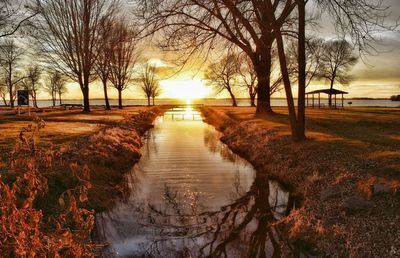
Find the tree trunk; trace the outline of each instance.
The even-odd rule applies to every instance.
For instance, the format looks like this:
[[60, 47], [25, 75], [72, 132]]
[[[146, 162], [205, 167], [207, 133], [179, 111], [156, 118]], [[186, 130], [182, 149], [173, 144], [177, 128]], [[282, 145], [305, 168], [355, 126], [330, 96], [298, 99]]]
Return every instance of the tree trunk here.
[[[328, 94], [329, 100], [328, 104], [331, 109], [332, 106], [332, 95], [330, 94]], [[335, 77], [333, 77], [331, 78], [330, 89], [332, 90], [334, 85]]]
[[305, 28], [305, 0], [298, 0], [298, 6], [299, 20], [298, 29], [298, 67], [299, 71], [298, 78], [298, 119], [297, 117], [298, 125], [297, 136], [298, 140], [305, 139], [305, 102], [306, 78], [306, 52], [305, 47], [306, 49]]
[[54, 92], [53, 91], [52, 96], [53, 107], [57, 106], [56, 105], [55, 102], [56, 104], [56, 97]]
[[121, 109], [123, 108], [122, 103], [122, 90], [118, 89], [118, 108]]
[[37, 91], [33, 90], [33, 94], [31, 95], [33, 100], [33, 104], [35, 108], [38, 108], [37, 101], [37, 97], [36, 92]]
[[155, 97], [152, 97], [152, 105], [155, 106]]
[[10, 104], [10, 107], [13, 108], [14, 108], [14, 100], [13, 91], [13, 87], [11, 84], [9, 87]]
[[[283, 41], [282, 34], [279, 27], [274, 24], [274, 31], [276, 39], [278, 49], [278, 53], [280, 62], [280, 66], [285, 90], [288, 108], [289, 118], [291, 130], [292, 138], [295, 141], [303, 140], [299, 132], [297, 118], [293, 97], [289, 75], [287, 67], [286, 56]], [[273, 23], [277, 23], [274, 20]]]
[[103, 88], [104, 92], [105, 104], [106, 107], [104, 108], [107, 110], [111, 110], [111, 109], [108, 96], [107, 87], [107, 80], [103, 80]]
[[152, 105], [151, 104], [150, 100], [150, 96], [147, 96], [148, 106]]
[[83, 112], [85, 113], [89, 113], [90, 112], [90, 108], [89, 93], [89, 87], [87, 82], [87, 86], [86, 84], [82, 89], [83, 96], [84, 106]]
[[250, 101], [251, 107], [256, 107], [255, 99], [255, 95], [251, 94], [250, 95]]
[[272, 63], [271, 50], [272, 49], [268, 48], [270, 50], [263, 54], [266, 55], [262, 57], [263, 61], [254, 66], [256, 71], [258, 81], [257, 92], [258, 97], [257, 102], [256, 116], [264, 116], [274, 114], [271, 105], [271, 99], [270, 90], [271, 86], [270, 83], [271, 67]]
[[62, 104], [62, 95], [60, 91], [59, 93], [59, 101], [60, 107]]
[[232, 105], [233, 107], [237, 107], [237, 103], [236, 98], [231, 90], [229, 90], [229, 93], [232, 100]]

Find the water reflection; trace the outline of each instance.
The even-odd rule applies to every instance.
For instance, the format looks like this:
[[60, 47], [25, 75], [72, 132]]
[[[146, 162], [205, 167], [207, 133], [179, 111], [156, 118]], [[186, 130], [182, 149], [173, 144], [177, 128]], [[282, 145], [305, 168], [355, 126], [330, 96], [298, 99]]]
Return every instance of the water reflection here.
[[[127, 184], [131, 190], [130, 195], [113, 209], [97, 216], [97, 226], [100, 237], [111, 244], [103, 256], [136, 257], [279, 257], [282, 240], [279, 231], [270, 225], [281, 217], [287, 214], [292, 206], [289, 194], [281, 189], [276, 182], [269, 181], [266, 176], [255, 172], [249, 164], [234, 154], [223, 144], [219, 141], [219, 134], [213, 128], [202, 122], [200, 114], [192, 110], [174, 110], [157, 119], [155, 127], [147, 136], [142, 150], [143, 157], [127, 176]], [[201, 119], [192, 119], [197, 116]], [[181, 115], [184, 119], [177, 118]]]

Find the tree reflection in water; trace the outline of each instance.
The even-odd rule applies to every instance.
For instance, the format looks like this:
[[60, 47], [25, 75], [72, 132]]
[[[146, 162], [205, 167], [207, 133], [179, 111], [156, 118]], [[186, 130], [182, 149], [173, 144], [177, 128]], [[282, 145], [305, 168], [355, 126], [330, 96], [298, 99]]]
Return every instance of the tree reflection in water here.
[[184, 193], [172, 192], [166, 184], [162, 209], [149, 205], [148, 222], [141, 225], [148, 228], [152, 228], [154, 237], [149, 245], [142, 250], [147, 256], [164, 257], [281, 257], [281, 245], [284, 240], [279, 233], [271, 224], [276, 222], [277, 218], [286, 215], [291, 207], [287, 205], [289, 196], [278, 192], [271, 193], [270, 188], [271, 184], [266, 176], [258, 174], [250, 190], [243, 194], [238, 192], [230, 194], [239, 196], [235, 201], [222, 207], [219, 211], [209, 212], [201, 212], [197, 191], [188, 190]]
[[[281, 234], [272, 224], [289, 212], [293, 205], [289, 193], [281, 189], [278, 183], [269, 180], [265, 174], [256, 173], [252, 184], [243, 182], [243, 165], [231, 166], [237, 169], [233, 180], [226, 181], [224, 204], [215, 201], [215, 196], [209, 196], [212, 186], [204, 187], [204, 178], [199, 182], [200, 178], [196, 175], [182, 173], [172, 181], [166, 178], [165, 183], [155, 190], [154, 182], [160, 182], [158, 178], [148, 179], [149, 173], [143, 169], [158, 169], [153, 162], [169, 160], [172, 151], [171, 146], [161, 141], [170, 141], [168, 133], [175, 134], [168, 123], [169, 132], [157, 139], [158, 147], [153, 135], [149, 135], [142, 150], [149, 163], [138, 164], [128, 175], [127, 179], [131, 194], [126, 200], [114, 209], [97, 216], [97, 227], [100, 235], [113, 243], [104, 256], [149, 257], [281, 257], [281, 245], [286, 245], [290, 248]], [[230, 151], [228, 147], [219, 141], [219, 134], [211, 127], [204, 125], [204, 131], [200, 132], [203, 137], [203, 147], [207, 149], [207, 153], [212, 152], [211, 157], [215, 154], [215, 158], [210, 159], [209, 164], [221, 165], [221, 159], [237, 164], [247, 163]], [[198, 132], [199, 124], [194, 125], [188, 139]], [[173, 152], [176, 160], [184, 158]], [[205, 175], [213, 176], [214, 169]], [[187, 137], [181, 131], [178, 137]], [[178, 127], [183, 130], [190, 127]], [[163, 175], [160, 171], [154, 175]], [[175, 164], [171, 164], [173, 172]], [[158, 135], [157, 128], [153, 131]], [[194, 148], [199, 148], [191, 143]]]

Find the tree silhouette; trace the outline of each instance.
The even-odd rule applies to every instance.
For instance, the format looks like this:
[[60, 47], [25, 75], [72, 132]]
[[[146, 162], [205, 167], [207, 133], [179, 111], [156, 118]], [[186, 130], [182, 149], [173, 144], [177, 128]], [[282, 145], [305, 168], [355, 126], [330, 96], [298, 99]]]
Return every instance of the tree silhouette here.
[[36, 65], [28, 67], [26, 77], [22, 82], [23, 85], [26, 90], [29, 90], [29, 93], [33, 100], [33, 103], [36, 108], [38, 108], [37, 101], [37, 94], [41, 87], [42, 86], [40, 82], [42, 73], [42, 71], [38, 65]]
[[160, 90], [159, 81], [156, 74], [156, 70], [157, 70], [156, 66], [152, 65], [147, 62], [143, 68], [143, 70], [141, 73], [140, 77], [141, 89], [145, 95], [147, 99], [148, 105], [149, 107], [151, 104], [150, 100], [152, 97], [153, 101], [153, 106], [154, 104], [154, 98], [158, 95], [160, 94]]
[[[351, 68], [356, 64], [358, 60], [358, 56], [353, 53], [353, 48], [350, 43], [345, 40], [332, 40], [324, 43], [324, 51], [322, 52], [320, 70], [320, 75], [328, 80], [330, 84], [330, 89], [333, 89], [335, 83], [338, 82], [341, 84], [348, 84], [351, 79], [351, 77], [348, 73]], [[329, 94], [329, 106], [332, 107], [332, 96], [333, 95]]]
[[24, 77], [19, 74], [19, 70], [18, 66], [22, 56], [24, 52], [22, 48], [21, 48], [12, 40], [6, 39], [0, 46], [0, 65], [2, 69], [5, 79], [5, 83], [8, 89], [10, 106], [13, 108], [14, 106], [14, 102], [16, 98], [16, 91], [19, 84], [25, 77]]
[[235, 89], [239, 86], [238, 82], [239, 68], [238, 56], [235, 54], [229, 54], [224, 56], [220, 61], [210, 64], [207, 69], [205, 73], [205, 79], [207, 80], [207, 84], [213, 87], [215, 90], [216, 95], [217, 95], [225, 91], [228, 92], [230, 97], [232, 101], [232, 106], [236, 107], [237, 103], [236, 98], [234, 94]]
[[56, 69], [68, 77], [73, 81], [78, 83], [82, 92], [84, 105], [84, 112], [90, 112], [89, 89], [89, 84], [95, 79], [94, 68], [98, 54], [96, 51], [101, 42], [100, 35], [101, 21], [112, 14], [114, 5], [114, 1], [100, 0], [72, 0], [68, 1], [60, 0], [36, 0], [33, 9], [40, 11], [33, 24], [34, 28], [31, 34], [40, 44], [42, 56]]
[[132, 30], [124, 19], [122, 19], [114, 23], [110, 32], [111, 36], [110, 66], [110, 80], [113, 85], [118, 91], [118, 105], [119, 109], [122, 109], [122, 92], [128, 87], [131, 80], [132, 79], [133, 69], [135, 65], [137, 56], [135, 52], [136, 48], [135, 35], [137, 34]]

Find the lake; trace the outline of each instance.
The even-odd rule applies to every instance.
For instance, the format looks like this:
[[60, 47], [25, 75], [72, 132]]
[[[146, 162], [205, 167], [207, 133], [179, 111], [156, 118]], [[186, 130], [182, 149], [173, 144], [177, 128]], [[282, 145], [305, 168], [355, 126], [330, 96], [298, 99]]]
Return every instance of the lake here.
[[[344, 104], [347, 108], [348, 106], [361, 107], [400, 107], [400, 102], [393, 101], [389, 100], [349, 100], [344, 100]], [[227, 106], [231, 105], [230, 99], [200, 99], [190, 101], [194, 104], [199, 104], [221, 106]], [[186, 100], [172, 99], [156, 99], [156, 105], [167, 104], [186, 104]], [[123, 101], [123, 105], [147, 105], [147, 100], [141, 99], [127, 99]], [[272, 106], [286, 106], [286, 99], [272, 99]], [[52, 105], [52, 101], [48, 100], [38, 100], [38, 107], [48, 107]], [[250, 106], [250, 103], [248, 99], [238, 99], [238, 106]], [[104, 105], [104, 100], [99, 99], [95, 99], [90, 101], [91, 105], [95, 105], [99, 106]], [[64, 100], [63, 103], [74, 104], [83, 104], [83, 100]], [[118, 100], [110, 100], [110, 104], [114, 106], [118, 106]], [[328, 99], [321, 99], [321, 104], [328, 105]], [[338, 106], [342, 102], [338, 101]], [[350, 106], [349, 102], [353, 102]]]

